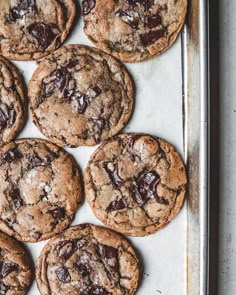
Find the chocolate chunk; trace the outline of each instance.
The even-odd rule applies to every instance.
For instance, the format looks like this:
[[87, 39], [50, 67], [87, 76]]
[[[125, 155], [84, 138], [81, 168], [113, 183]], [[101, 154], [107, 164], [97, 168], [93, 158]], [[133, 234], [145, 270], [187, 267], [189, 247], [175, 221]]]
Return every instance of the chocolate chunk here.
[[75, 265], [75, 267], [82, 276], [85, 277], [89, 275], [91, 271], [89, 265], [87, 264], [85, 264], [79, 261], [77, 261]]
[[11, 273], [18, 270], [18, 269], [17, 265], [16, 265], [12, 263], [5, 263], [1, 261], [0, 264], [0, 279], [2, 279], [9, 275]]
[[134, 197], [137, 202], [140, 206], [142, 206], [147, 202], [150, 197], [155, 196], [156, 192], [156, 187], [159, 182], [160, 182], [160, 178], [158, 174], [154, 171], [150, 171], [152, 172], [146, 172], [142, 173], [136, 181], [137, 185], [135, 188], [133, 188]]
[[127, 0], [130, 5], [134, 5], [135, 6], [140, 5], [144, 6], [146, 12], [153, 4], [154, 6], [154, 0]]
[[111, 295], [111, 293], [109, 292], [104, 288], [100, 286], [94, 286], [89, 290], [88, 295]]
[[75, 110], [79, 113], [81, 114], [84, 113], [88, 105], [88, 103], [87, 96], [79, 91], [78, 91], [73, 95], [72, 99], [75, 103]]
[[27, 169], [32, 169], [36, 167], [41, 166], [45, 164], [42, 158], [37, 155], [33, 155], [29, 157], [28, 156], [28, 160], [29, 162], [27, 167], [29, 168]]
[[160, 15], [157, 14], [155, 15], [145, 17], [145, 25], [149, 28], [154, 28], [162, 24], [162, 19]]
[[83, 238], [78, 240], [77, 241], [77, 248], [80, 249], [87, 245], [88, 242], [84, 239]]
[[94, 118], [89, 121], [92, 121], [93, 123], [93, 136], [96, 143], [99, 143], [102, 131], [105, 126], [105, 119], [100, 117], [95, 119]]
[[104, 164], [104, 168], [108, 174], [113, 186], [114, 186], [114, 188], [118, 189], [124, 182], [124, 180], [119, 176], [117, 167], [111, 162], [105, 162]]
[[119, 269], [118, 260], [118, 250], [110, 246], [100, 244], [99, 247], [99, 252], [102, 258], [105, 262], [106, 263], [106, 267], [111, 271], [115, 273], [118, 273]]
[[28, 33], [30, 41], [32, 42], [36, 42], [40, 48], [41, 47], [44, 50], [48, 48], [57, 35], [58, 35], [59, 31], [58, 27], [54, 24], [46, 24], [42, 22], [36, 22], [31, 24], [26, 28], [26, 32]]
[[59, 69], [56, 74], [56, 78], [54, 81], [54, 83], [56, 86], [61, 92], [64, 98], [69, 98], [74, 94], [75, 86], [75, 82], [67, 68], [61, 68], [63, 69]]
[[65, 216], [65, 208], [57, 208], [55, 209], [47, 211], [56, 219], [59, 220], [64, 218]]
[[155, 198], [157, 202], [157, 203], [165, 205], [169, 205], [169, 201], [163, 197], [158, 197], [160, 196], [156, 195]]
[[0, 282], [0, 294], [3, 295], [7, 294], [7, 293], [10, 288], [11, 287], [7, 286], [2, 282]]
[[145, 46], [145, 47], [150, 45], [154, 43], [161, 38], [165, 36], [166, 32], [166, 29], [159, 29], [161, 30], [151, 31], [147, 33], [143, 34], [140, 35], [140, 40], [143, 46]]
[[7, 106], [6, 104], [2, 103], [0, 103], [0, 130], [1, 130], [5, 129], [8, 125], [11, 126], [14, 124], [16, 117], [16, 113], [13, 105]]
[[12, 209], [18, 209], [24, 205], [24, 203], [20, 195], [20, 192], [18, 188], [13, 186], [6, 194], [9, 201], [10, 205]]
[[65, 263], [77, 250], [77, 248], [76, 241], [64, 241], [60, 243], [59, 244], [58, 255]]
[[107, 212], [115, 211], [120, 210], [127, 208], [127, 203], [122, 199], [118, 200], [115, 200], [110, 203], [106, 209]]
[[129, 13], [124, 11], [120, 9], [121, 10], [119, 10], [114, 14], [117, 16], [121, 18], [123, 18], [121, 19], [131, 27], [134, 29], [138, 29], [139, 23], [139, 19], [136, 18]]
[[18, 0], [18, 5], [10, 9], [9, 16], [10, 16], [10, 20], [15, 22], [15, 21], [24, 17], [24, 16], [33, 12], [37, 9], [36, 8], [35, 0]]
[[82, 3], [82, 7], [83, 15], [85, 15], [89, 14], [94, 7], [95, 7], [96, 3], [96, 1], [94, 0], [83, 0]]
[[16, 148], [14, 149], [9, 151], [3, 155], [0, 161], [0, 165], [4, 163], [10, 163], [14, 161], [14, 160], [18, 160], [22, 158], [23, 156], [20, 151]]
[[78, 63], [79, 65], [79, 61], [75, 59], [70, 59], [69, 61], [62, 65], [63, 68], [70, 69], [74, 68]]
[[58, 268], [55, 272], [57, 276], [57, 277], [59, 280], [60, 281], [64, 283], [69, 283], [71, 281], [71, 277], [67, 268], [65, 267], [62, 267]]

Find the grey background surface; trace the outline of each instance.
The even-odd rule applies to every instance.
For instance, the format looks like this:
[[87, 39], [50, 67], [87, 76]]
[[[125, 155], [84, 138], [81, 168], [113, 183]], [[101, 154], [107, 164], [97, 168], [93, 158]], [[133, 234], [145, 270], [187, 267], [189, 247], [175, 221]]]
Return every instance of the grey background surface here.
[[236, 121], [236, 0], [226, 0], [210, 1], [210, 52], [211, 74], [211, 179], [211, 232], [210, 259], [210, 295], [232, 295], [236, 294], [236, 133], [235, 129]]

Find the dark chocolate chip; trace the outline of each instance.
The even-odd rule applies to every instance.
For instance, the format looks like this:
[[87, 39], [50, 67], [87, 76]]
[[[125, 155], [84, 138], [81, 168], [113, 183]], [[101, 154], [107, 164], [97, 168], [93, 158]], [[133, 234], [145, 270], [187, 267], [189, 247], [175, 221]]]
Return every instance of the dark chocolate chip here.
[[75, 264], [75, 267], [80, 274], [84, 277], [88, 276], [88, 274], [89, 276], [91, 271], [89, 265], [87, 264], [85, 264], [79, 261], [78, 260]]
[[7, 115], [3, 110], [3, 104], [1, 104], [0, 107], [0, 129], [2, 130], [6, 128], [7, 127], [7, 123], [8, 119]]
[[56, 272], [57, 277], [59, 280], [60, 281], [64, 283], [69, 283], [71, 281], [71, 277], [67, 268], [65, 267], [61, 267], [57, 269], [56, 268], [55, 274]]
[[72, 99], [75, 103], [75, 108], [77, 112], [81, 114], [84, 113], [88, 105], [88, 103], [87, 96], [79, 91], [78, 91], [73, 95]]
[[61, 259], [65, 262], [77, 251], [77, 245], [75, 240], [71, 241], [64, 241], [59, 243], [58, 254]]
[[16, 117], [16, 113], [13, 105], [7, 106], [6, 104], [2, 103], [0, 103], [0, 130], [1, 130], [5, 129], [8, 125], [11, 126], [14, 124]]
[[10, 9], [9, 16], [10, 16], [10, 20], [15, 22], [17, 20], [22, 18], [26, 15], [30, 13], [31, 13], [36, 10], [36, 7], [35, 0], [18, 0], [18, 5]]
[[82, 7], [83, 15], [85, 15], [89, 14], [94, 7], [95, 7], [96, 3], [96, 1], [94, 0], [83, 0], [82, 3]]
[[140, 40], [143, 46], [145, 46], [145, 47], [150, 45], [154, 43], [161, 38], [165, 36], [166, 32], [166, 29], [159, 29], [161, 30], [152, 31], [140, 35]]
[[2, 282], [0, 282], [0, 294], [3, 295], [7, 294], [7, 293], [10, 288], [10, 287], [6, 285]]
[[104, 164], [104, 168], [105, 170], [108, 174], [114, 188], [118, 189], [124, 182], [124, 180], [120, 177], [118, 173], [118, 169], [117, 166], [113, 166], [115, 165], [111, 162], [105, 162]]
[[48, 48], [57, 35], [58, 35], [59, 31], [58, 27], [54, 24], [46, 24], [42, 22], [37, 22], [30, 24], [26, 29], [26, 30], [32, 40], [29, 41], [37, 42], [38, 46], [42, 48], [44, 50]]
[[75, 88], [75, 81], [70, 73], [67, 69], [68, 68], [61, 68], [63, 69], [59, 69], [56, 74], [56, 78], [54, 81], [54, 83], [56, 86], [61, 92], [64, 98], [69, 98], [74, 94]]
[[150, 197], [155, 196], [156, 192], [156, 187], [157, 185], [160, 181], [160, 177], [155, 171], [151, 171], [149, 172], [145, 172], [140, 175], [136, 181], [136, 185], [137, 184], [132, 190], [134, 194], [133, 196], [134, 198], [140, 206], [142, 206], [147, 202]]
[[70, 60], [61, 66], [64, 68], [71, 69], [74, 68], [78, 63], [79, 65], [79, 61], [75, 59], [70, 59]]
[[96, 143], [99, 143], [103, 129], [105, 126], [105, 119], [100, 117], [95, 119], [94, 118], [89, 121], [92, 121], [93, 123], [93, 136]]
[[5, 192], [9, 201], [10, 205], [12, 209], [18, 209], [24, 205], [24, 203], [20, 195], [20, 192], [18, 188], [13, 186], [8, 192]]
[[140, 5], [144, 6], [146, 12], [153, 4], [154, 6], [154, 0], [127, 0], [130, 5], [137, 6], [135, 5]]
[[33, 155], [29, 157], [28, 156], [28, 160], [29, 162], [27, 167], [29, 168], [27, 169], [32, 169], [39, 166], [45, 165], [45, 164], [42, 158], [37, 155]]
[[106, 267], [111, 271], [115, 273], [118, 273], [119, 269], [118, 260], [118, 250], [110, 246], [100, 244], [99, 247], [99, 252], [102, 258], [105, 262], [106, 263]]
[[169, 205], [169, 202], [166, 198], [158, 196], [157, 194], [155, 197], [155, 198], [157, 202], [157, 203], [165, 205]]
[[56, 219], [59, 220], [64, 218], [65, 216], [65, 208], [61, 207], [63, 208], [58, 208], [51, 210], [47, 211]]
[[157, 14], [155, 15], [145, 17], [145, 25], [149, 28], [154, 28], [162, 24], [162, 19], [160, 15]]
[[89, 290], [88, 295], [111, 295], [111, 293], [109, 292], [104, 288], [100, 286], [94, 286]]
[[121, 18], [123, 18], [121, 19], [131, 27], [134, 29], [138, 29], [139, 23], [139, 19], [135, 18], [130, 14], [129, 13], [124, 11], [120, 9], [121, 10], [119, 10], [114, 14], [117, 16]]
[[110, 203], [106, 209], [107, 212], [115, 211], [120, 210], [127, 208], [127, 203], [122, 199], [118, 200], [115, 200]]
[[12, 263], [5, 263], [1, 261], [0, 264], [0, 279], [2, 279], [9, 275], [11, 273], [18, 270], [18, 269], [17, 265], [16, 265]]
[[[83, 238], [78, 240], [77, 241], [77, 248], [80, 249], [87, 245], [88, 242], [84, 239]], [[82, 225], [79, 226], [82, 227]]]

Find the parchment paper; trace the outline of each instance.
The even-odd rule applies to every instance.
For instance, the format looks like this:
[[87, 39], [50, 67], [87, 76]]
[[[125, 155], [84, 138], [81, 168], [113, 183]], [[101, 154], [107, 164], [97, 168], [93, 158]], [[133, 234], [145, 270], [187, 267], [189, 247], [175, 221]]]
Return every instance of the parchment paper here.
[[[176, 147], [179, 152], [183, 155], [182, 113], [182, 89], [181, 66], [181, 43], [179, 38], [172, 48], [165, 53], [148, 61], [134, 64], [126, 64], [134, 79], [136, 86], [136, 96], [135, 107], [132, 119], [124, 130], [124, 132], [145, 132], [162, 138], [168, 141]], [[140, 257], [143, 270], [141, 274], [140, 287], [136, 295], [186, 295], [186, 209], [185, 206], [172, 223], [158, 233], [142, 238], [128, 238], [136, 249]], [[65, 44], [81, 44], [92, 45], [83, 32], [83, 24], [82, 17], [79, 17], [74, 28], [72, 33]], [[84, 170], [91, 154], [97, 148], [82, 147], [74, 149], [65, 149], [74, 156], [82, 170]], [[101, 224], [94, 216], [86, 201], [78, 211], [74, 220], [73, 225], [86, 222], [90, 222], [96, 224]], [[19, 138], [34, 137], [45, 138], [34, 125], [29, 115], [28, 121]], [[14, 62], [23, 73], [27, 84], [37, 66], [36, 62]], [[35, 262], [47, 241], [38, 243], [26, 244]], [[28, 293], [30, 295], [39, 295], [35, 280]]]

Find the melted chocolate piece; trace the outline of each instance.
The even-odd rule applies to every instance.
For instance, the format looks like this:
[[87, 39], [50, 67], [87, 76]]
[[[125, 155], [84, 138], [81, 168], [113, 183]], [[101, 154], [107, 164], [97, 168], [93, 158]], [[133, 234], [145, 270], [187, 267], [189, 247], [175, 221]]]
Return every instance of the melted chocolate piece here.
[[160, 182], [160, 178], [158, 174], [154, 171], [150, 171], [152, 172], [146, 172], [142, 173], [136, 181], [137, 185], [135, 188], [133, 188], [134, 197], [137, 202], [140, 206], [143, 206], [148, 200], [150, 198], [154, 195], [155, 197], [156, 191], [156, 187], [159, 182]]
[[77, 91], [73, 97], [72, 99], [75, 101], [76, 105], [75, 109], [76, 109], [77, 112], [81, 114], [84, 113], [88, 105], [88, 103], [87, 96], [79, 91]]
[[96, 119], [91, 119], [91, 120], [93, 123], [93, 131], [94, 139], [96, 143], [99, 143], [102, 132], [102, 130], [105, 126], [105, 120], [102, 118], [100, 117]]
[[127, 0], [127, 2], [131, 5], [135, 6], [140, 5], [144, 6], [146, 12], [153, 4], [154, 6], [154, 0]]
[[85, 15], [89, 14], [94, 7], [95, 7], [96, 3], [96, 1], [94, 0], [83, 0], [82, 3], [82, 7], [83, 15]]
[[75, 82], [71, 74], [67, 69], [68, 68], [62, 68], [57, 71], [56, 78], [54, 81], [55, 86], [60, 90], [64, 98], [69, 98], [74, 94], [75, 88]]
[[16, 148], [14, 149], [9, 151], [3, 155], [0, 161], [0, 164], [6, 163], [10, 163], [14, 161], [15, 160], [21, 159], [23, 156], [20, 151]]
[[0, 264], [0, 279], [2, 279], [9, 275], [11, 273], [18, 270], [18, 269], [17, 265], [16, 265], [12, 263], [5, 263], [1, 261]]
[[29, 34], [32, 39], [31, 41], [36, 41], [39, 46], [40, 47], [44, 50], [48, 48], [57, 35], [59, 31], [58, 27], [54, 24], [46, 24], [42, 22], [37, 22], [30, 24], [26, 29], [27, 33]]
[[10, 107], [3, 103], [0, 103], [0, 130], [1, 130], [5, 129], [8, 125], [11, 126], [14, 124], [16, 117], [16, 113], [12, 104]]
[[128, 24], [128, 25], [134, 29], [138, 29], [139, 24], [139, 20], [138, 19], [133, 17], [132, 15], [127, 12], [124, 11], [120, 9], [121, 10], [119, 10], [114, 14], [117, 16], [123, 19], [124, 22]]
[[65, 263], [77, 250], [77, 248], [76, 241], [72, 240], [74, 241], [64, 241], [59, 243], [58, 255]]
[[162, 24], [162, 19], [160, 15], [156, 14], [157, 15], [147, 16], [145, 19], [145, 25], [149, 28], [154, 28]]
[[163, 197], [161, 197], [157, 195], [156, 194], [155, 198], [157, 202], [157, 203], [165, 205], [169, 205], [169, 201]]
[[[108, 174], [113, 186], [114, 186], [114, 188], [118, 189], [124, 182], [124, 180], [119, 176], [117, 167], [112, 164], [114, 163], [110, 162], [105, 162], [104, 164], [104, 168]], [[111, 166], [111, 167], [108, 166], [112, 165]]]
[[88, 295], [111, 295], [111, 293], [109, 292], [104, 288], [100, 286], [94, 286], [89, 290]]
[[7, 286], [2, 282], [0, 282], [0, 294], [3, 295], [7, 294], [7, 293], [10, 288], [11, 287]]
[[20, 195], [20, 192], [18, 188], [16, 187], [12, 187], [10, 191], [7, 194], [8, 199], [11, 207], [13, 208], [11, 209], [18, 209], [24, 205], [24, 203]]
[[32, 155], [34, 156], [30, 156], [28, 159], [29, 163], [28, 164], [28, 169], [32, 169], [36, 167], [45, 165], [45, 164], [42, 158], [41, 158], [37, 155]]
[[90, 275], [91, 269], [90, 271], [90, 267], [86, 264], [83, 263], [79, 261], [77, 261], [75, 265], [75, 267], [82, 276], [85, 277], [89, 275]]
[[105, 261], [106, 265], [107, 268], [114, 273], [118, 273], [119, 269], [118, 260], [118, 250], [110, 246], [100, 244], [99, 247], [99, 252], [103, 260]]
[[127, 203], [122, 199], [118, 200], [115, 200], [110, 203], [106, 209], [107, 212], [115, 211], [120, 210], [127, 208]]
[[64, 218], [65, 216], [65, 208], [61, 207], [63, 208], [58, 208], [51, 210], [47, 211], [56, 219], [59, 220]]
[[14, 22], [19, 19], [23, 18], [26, 15], [31, 13], [36, 10], [36, 7], [35, 0], [18, 0], [18, 5], [10, 9], [9, 16], [10, 16], [10, 20]]
[[166, 29], [159, 29], [161, 30], [151, 31], [147, 33], [143, 34], [140, 35], [140, 40], [143, 46], [147, 47], [148, 46], [154, 43], [161, 38], [165, 36], [166, 32]]
[[71, 281], [71, 277], [67, 268], [65, 267], [62, 267], [58, 268], [55, 272], [57, 276], [57, 277], [59, 280], [60, 281], [64, 283], [69, 283]]

